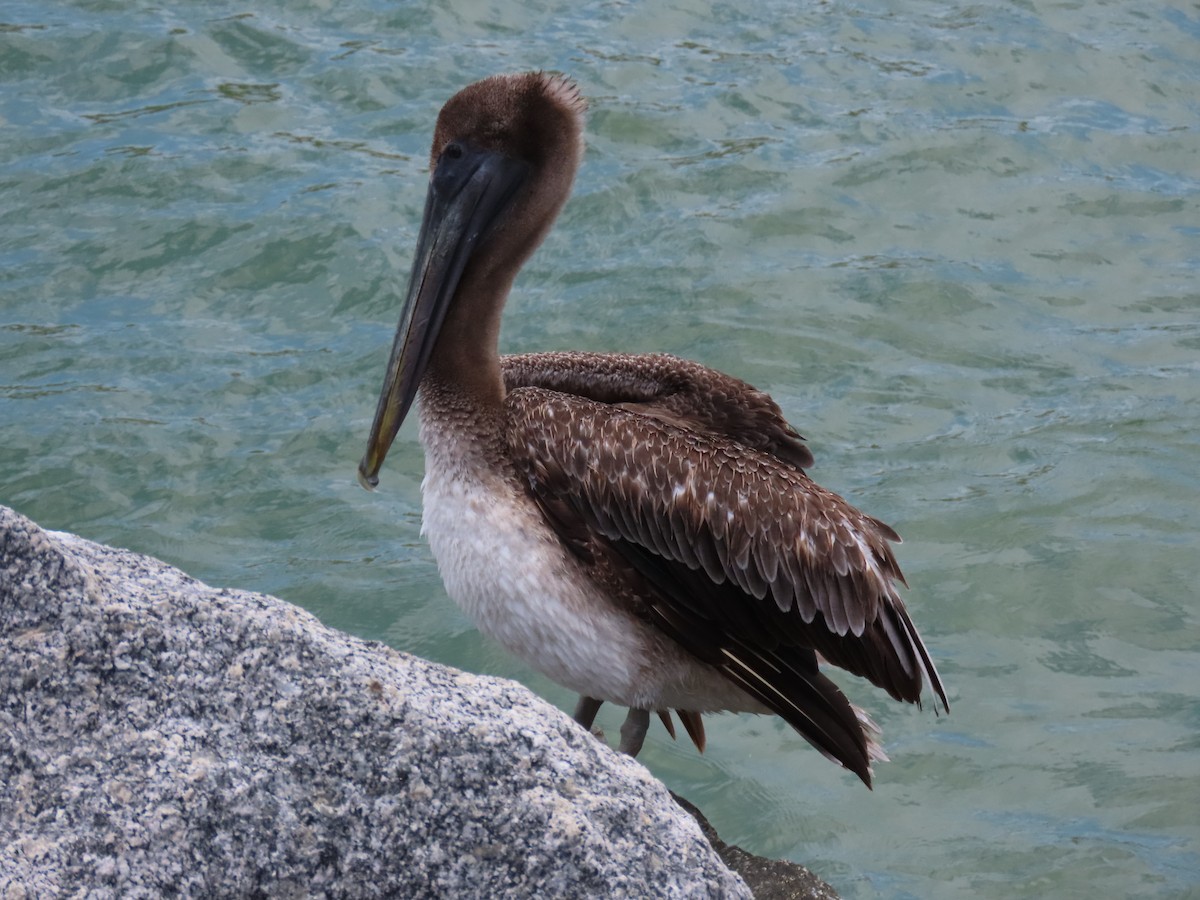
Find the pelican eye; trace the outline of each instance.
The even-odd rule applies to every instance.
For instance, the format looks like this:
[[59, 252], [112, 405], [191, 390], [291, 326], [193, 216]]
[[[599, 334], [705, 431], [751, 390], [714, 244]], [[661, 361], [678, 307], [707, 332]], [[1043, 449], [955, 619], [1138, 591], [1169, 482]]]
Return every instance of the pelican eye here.
[[443, 157], [455, 160], [462, 158], [465, 152], [461, 144], [457, 142], [450, 142], [445, 148], [443, 152]]

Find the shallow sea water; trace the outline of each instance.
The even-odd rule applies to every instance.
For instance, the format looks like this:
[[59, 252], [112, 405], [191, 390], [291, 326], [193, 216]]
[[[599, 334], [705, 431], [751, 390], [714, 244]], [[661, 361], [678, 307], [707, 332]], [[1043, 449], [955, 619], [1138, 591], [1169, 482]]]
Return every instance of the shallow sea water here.
[[573, 699], [481, 638], [446, 597], [419, 532], [422, 455], [408, 424], [373, 495], [354, 482], [422, 211], [429, 134], [440, 103], [465, 83], [496, 71], [543, 67], [573, 74], [591, 101], [587, 158], [561, 222], [519, 281], [505, 321], [504, 349], [667, 350], [730, 371], [773, 393], [816, 453], [815, 478], [900, 530], [910, 606], [951, 690], [951, 716], [902, 707], [846, 677], [851, 695], [879, 719], [891, 757], [870, 793], [777, 722], [749, 717], [712, 719], [704, 757], [655, 730], [641, 761], [706, 811], [727, 841], [810, 865], [848, 897], [1183, 897], [1200, 895], [1200, 616], [1196, 588], [1200, 478], [1200, 5], [1177, 3], [666, 3], [212, 3], [165, 7], [122, 0], [51, 5], [11, 0], [0, 7], [0, 500], [45, 525], [158, 556], [211, 583], [273, 593], [311, 609], [330, 625], [456, 666], [518, 678], [567, 709]]

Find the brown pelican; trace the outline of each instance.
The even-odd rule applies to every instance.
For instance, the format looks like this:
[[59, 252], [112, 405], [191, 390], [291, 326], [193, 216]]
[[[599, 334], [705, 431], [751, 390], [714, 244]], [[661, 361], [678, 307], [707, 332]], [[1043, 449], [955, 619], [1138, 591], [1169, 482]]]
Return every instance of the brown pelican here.
[[412, 274], [359, 479], [370, 488], [413, 401], [419, 396], [420, 438], [426, 453], [423, 527], [449, 594], [485, 632], [534, 668], [581, 695], [575, 718], [588, 729], [603, 701], [629, 707], [619, 749], [636, 756], [653, 710], [672, 731], [670, 711], [675, 709], [699, 749], [704, 747], [703, 712], [736, 711], [778, 714], [819, 750], [870, 784], [872, 759], [883, 759], [873, 723], [818, 668], [828, 662], [868, 679], [898, 700], [919, 703], [925, 678], [948, 712], [945, 689], [895, 587], [903, 578], [888, 541], [900, 540], [892, 529], [815, 484], [804, 472], [813, 457], [770, 397], [735, 378], [668, 355], [547, 353], [501, 358], [497, 346], [502, 309], [517, 272], [546, 235], [568, 195], [581, 158], [584, 102], [572, 81], [541, 72], [491, 77], [460, 90], [440, 111], [433, 139], [430, 183]]

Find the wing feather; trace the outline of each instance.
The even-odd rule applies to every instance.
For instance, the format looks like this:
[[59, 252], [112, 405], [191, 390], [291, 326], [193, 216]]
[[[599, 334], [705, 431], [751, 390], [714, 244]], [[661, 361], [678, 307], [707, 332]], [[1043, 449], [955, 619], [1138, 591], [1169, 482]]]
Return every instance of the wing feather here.
[[[788, 636], [795, 646], [815, 650], [828, 661], [869, 679], [898, 699], [918, 703], [925, 679], [945, 707], [949, 708], [940, 679], [893, 583], [903, 577], [888, 543], [895, 533], [810, 480], [804, 473], [761, 452], [602, 403], [541, 388], [521, 388], [508, 394], [510, 451], [535, 496], [554, 498], [560, 518], [572, 514], [618, 546], [636, 546], [664, 561], [666, 574], [658, 574], [658, 588], [676, 608], [695, 604], [694, 580], [685, 573], [702, 571], [710, 584], [727, 588], [704, 608], [709, 620], [732, 637], [764, 630], [750, 625], [751, 619]], [[687, 590], [671, 589], [675, 582], [689, 586]]]
[[735, 684], [781, 716], [824, 754], [854, 772], [870, 787], [870, 760], [882, 757], [882, 751], [863, 727], [861, 712], [853, 707], [833, 682], [818, 671], [815, 652], [808, 648], [784, 646], [774, 623], [759, 615], [762, 607], [752, 604], [730, 605], [727, 595], [735, 586], [714, 584], [701, 571], [678, 570], [678, 566], [636, 545], [615, 540], [614, 548], [665, 597], [687, 595], [691, 603], [651, 602], [648, 607], [649, 620], [700, 659], [714, 666]]
[[785, 464], [801, 470], [813, 465], [813, 458], [802, 437], [787, 422], [772, 397], [741, 380], [688, 360], [665, 354], [619, 354], [566, 351], [504, 356], [500, 361], [506, 388], [541, 387], [613, 405], [694, 431], [722, 435], [743, 445], [772, 455]]

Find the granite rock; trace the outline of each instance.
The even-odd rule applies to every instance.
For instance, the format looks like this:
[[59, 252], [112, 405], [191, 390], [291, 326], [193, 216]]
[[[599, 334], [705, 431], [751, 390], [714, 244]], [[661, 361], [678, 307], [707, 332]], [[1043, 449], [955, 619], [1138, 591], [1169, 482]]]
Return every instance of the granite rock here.
[[804, 866], [790, 861], [763, 858], [722, 840], [712, 825], [697, 807], [685, 799], [672, 793], [677, 803], [697, 820], [705, 836], [725, 863], [742, 877], [750, 888], [756, 900], [838, 900], [838, 895], [833, 888]]
[[0, 506], [0, 898], [214, 896], [295, 897], [747, 897], [750, 890], [720, 860], [693, 820], [642, 766], [609, 750], [560, 712], [512, 681], [470, 675], [328, 629], [311, 615], [276, 598], [207, 586], [156, 560], [40, 528]]

